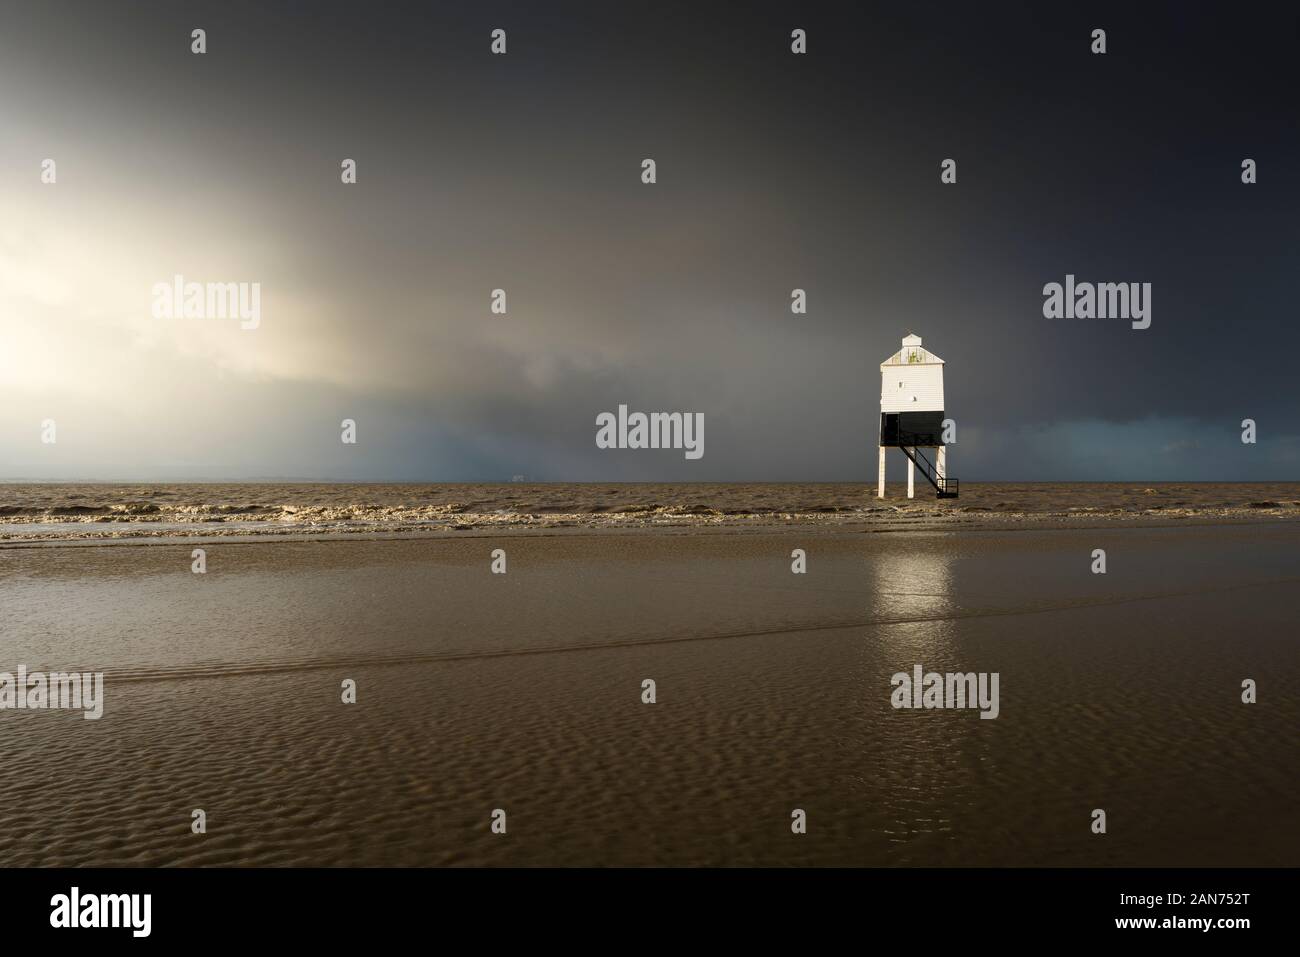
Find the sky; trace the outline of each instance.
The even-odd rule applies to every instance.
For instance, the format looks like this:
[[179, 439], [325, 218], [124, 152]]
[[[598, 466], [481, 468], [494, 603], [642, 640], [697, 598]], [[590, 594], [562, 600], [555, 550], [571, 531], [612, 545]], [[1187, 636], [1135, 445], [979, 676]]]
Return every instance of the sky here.
[[[52, 3], [0, 7], [0, 479], [168, 481], [290, 478], [353, 481], [874, 481], [881, 364], [911, 331], [945, 361], [946, 413], [958, 424], [948, 472], [964, 481], [1300, 480], [1297, 293], [1300, 238], [1299, 11], [1182, 4], [1111, 5], [655, 4]], [[1070, 274], [1079, 281], [1151, 283], [1152, 324], [1044, 317], [1044, 286]], [[596, 416], [616, 409], [702, 413], [706, 451], [598, 449]], [[259, 283], [262, 310], [256, 330], [227, 318], [156, 317], [154, 287], [179, 275], [196, 282]], [[506, 30], [507, 54], [489, 52], [494, 28]], [[791, 314], [794, 288], [807, 290], [807, 314]], [[807, 31], [807, 54], [790, 52], [794, 28]], [[941, 183], [941, 161], [956, 159], [957, 183]], [[1242, 159], [1256, 160], [1258, 182], [1241, 183]], [[192, 29], [206, 30], [207, 53], [191, 53]], [[340, 442], [342, 419], [356, 421], [357, 443]], [[1093, 29], [1106, 29], [1107, 53], [1091, 53]], [[1256, 420], [1257, 443], [1241, 442], [1242, 419]], [[342, 160], [356, 160], [356, 183], [341, 183]], [[655, 159], [657, 182], [642, 183], [642, 159]], [[489, 310], [496, 288], [506, 290], [506, 315]], [[43, 160], [56, 161], [56, 182], [42, 182]]]

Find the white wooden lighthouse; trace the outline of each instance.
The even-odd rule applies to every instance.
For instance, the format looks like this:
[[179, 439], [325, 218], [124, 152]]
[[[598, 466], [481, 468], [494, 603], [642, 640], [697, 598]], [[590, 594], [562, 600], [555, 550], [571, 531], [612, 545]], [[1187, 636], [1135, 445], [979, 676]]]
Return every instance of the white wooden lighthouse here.
[[[918, 468], [935, 489], [938, 498], [956, 498], [958, 493], [958, 481], [947, 476], [945, 447], [942, 439], [944, 414], [943, 360], [923, 347], [921, 337], [910, 333], [902, 341], [902, 349], [881, 364], [881, 409], [879, 433], [878, 498], [885, 495], [886, 449], [892, 447], [900, 448], [907, 459], [907, 498], [914, 498], [914, 475]], [[923, 449], [933, 449], [933, 464]]]

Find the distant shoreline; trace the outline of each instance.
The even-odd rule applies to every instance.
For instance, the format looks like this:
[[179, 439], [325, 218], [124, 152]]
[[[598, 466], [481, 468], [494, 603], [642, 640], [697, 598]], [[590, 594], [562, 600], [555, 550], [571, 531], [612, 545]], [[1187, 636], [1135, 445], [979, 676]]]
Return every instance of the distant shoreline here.
[[[47, 486], [54, 487], [87, 486], [128, 487], [202, 486], [258, 486], [407, 487], [460, 487], [471, 486], [519, 488], [569, 486], [586, 487], [609, 486], [678, 486], [682, 487], [723, 486], [747, 487], [756, 486], [848, 486], [874, 489], [873, 482], [866, 480], [770, 480], [766, 479], [725, 481], [591, 480], [575, 481], [559, 479], [431, 481], [424, 480], [328, 479], [296, 478], [186, 478], [178, 479], [76, 478], [58, 479], [46, 478], [0, 477], [0, 491], [6, 486]], [[1022, 480], [969, 480], [970, 486], [1195, 486], [1292, 485], [1300, 489], [1300, 479], [1197, 480], [1151, 479], [1096, 480], [1084, 479], [1026, 479]]]
[[238, 484], [42, 484], [0, 485], [0, 542], [144, 538], [227, 539], [234, 537], [336, 536], [491, 533], [569, 529], [594, 530], [808, 528], [857, 528], [872, 531], [979, 528], [1226, 522], [1300, 519], [1300, 483], [1072, 483], [970, 483], [958, 499], [937, 500], [926, 488], [909, 500], [898, 490], [882, 499], [858, 483], [658, 483], [389, 485], [242, 483]]

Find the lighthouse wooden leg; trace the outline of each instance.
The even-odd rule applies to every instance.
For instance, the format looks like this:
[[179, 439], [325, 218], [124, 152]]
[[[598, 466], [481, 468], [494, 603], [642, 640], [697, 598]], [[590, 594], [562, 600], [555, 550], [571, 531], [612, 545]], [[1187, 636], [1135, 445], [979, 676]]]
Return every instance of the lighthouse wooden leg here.
[[909, 456], [907, 467], [907, 499], [914, 499], [914, 476], [915, 464]]
[[886, 456], [886, 449], [882, 444], [879, 448], [878, 483], [878, 489], [877, 494], [879, 498], [885, 498], [885, 478]]

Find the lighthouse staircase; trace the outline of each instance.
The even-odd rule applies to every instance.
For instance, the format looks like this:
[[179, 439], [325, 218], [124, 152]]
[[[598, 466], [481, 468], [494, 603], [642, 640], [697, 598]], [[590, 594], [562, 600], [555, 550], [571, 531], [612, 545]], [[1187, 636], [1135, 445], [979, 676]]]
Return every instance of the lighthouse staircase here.
[[904, 433], [899, 436], [900, 446], [905, 455], [913, 462], [923, 475], [936, 489], [936, 497], [940, 499], [949, 498], [957, 498], [959, 493], [959, 484], [956, 478], [939, 475], [935, 467], [924, 454], [919, 446], [906, 444], [908, 439], [916, 440], [917, 436]]

